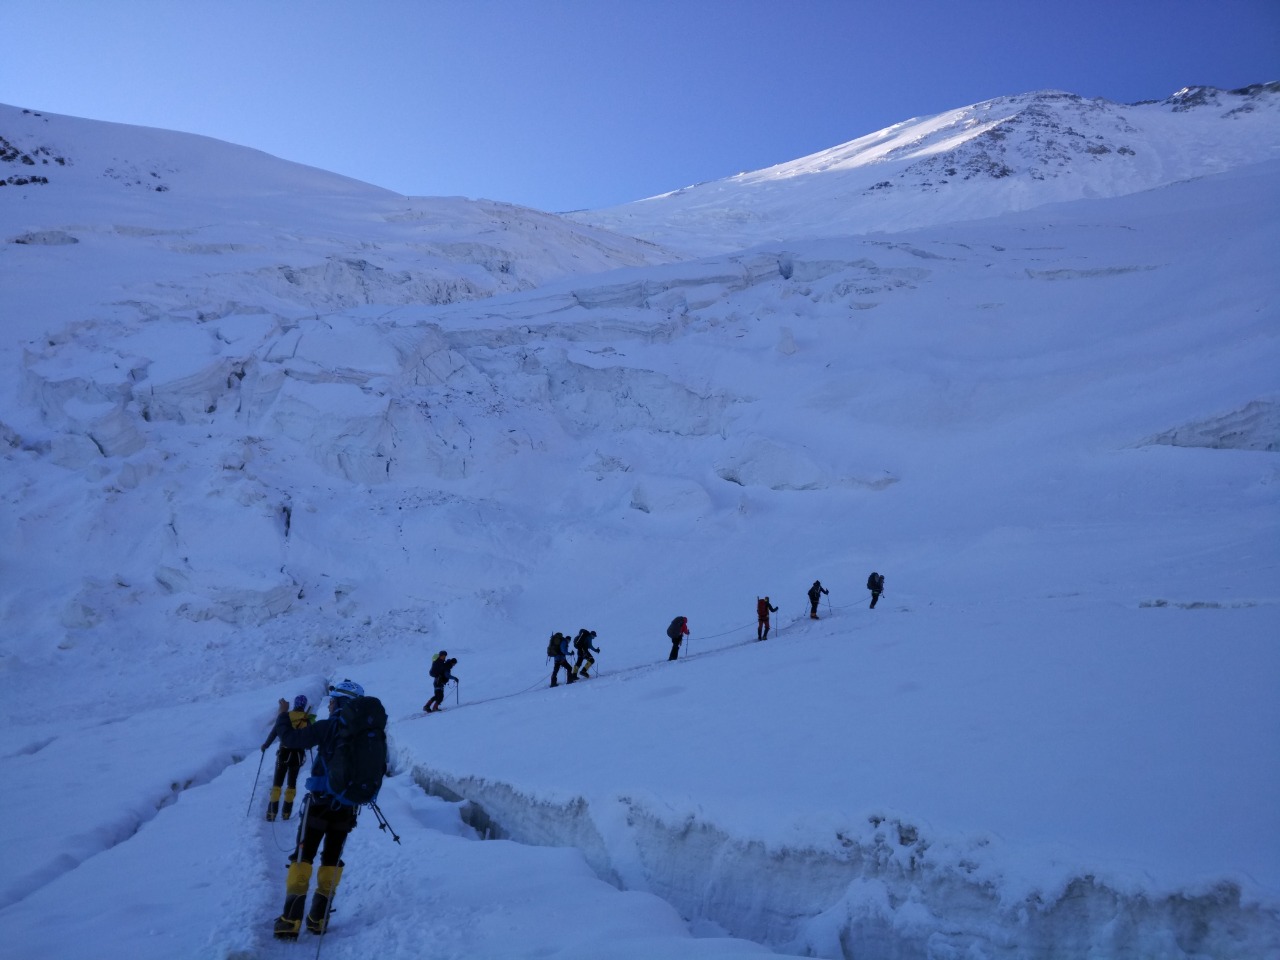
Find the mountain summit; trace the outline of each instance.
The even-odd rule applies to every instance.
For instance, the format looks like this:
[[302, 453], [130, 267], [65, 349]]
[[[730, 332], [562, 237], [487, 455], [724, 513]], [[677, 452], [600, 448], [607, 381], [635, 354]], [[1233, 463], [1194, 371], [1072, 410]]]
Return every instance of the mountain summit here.
[[720, 252], [789, 239], [898, 230], [987, 217], [1061, 201], [1125, 195], [1172, 182], [1219, 172], [1280, 156], [1280, 83], [1271, 82], [1229, 91], [1200, 86], [1184, 88], [1165, 100], [1126, 105], [1059, 91], [1043, 91], [998, 98], [928, 117], [911, 119], [807, 157], [615, 207], [571, 214], [572, 219], [700, 253]]

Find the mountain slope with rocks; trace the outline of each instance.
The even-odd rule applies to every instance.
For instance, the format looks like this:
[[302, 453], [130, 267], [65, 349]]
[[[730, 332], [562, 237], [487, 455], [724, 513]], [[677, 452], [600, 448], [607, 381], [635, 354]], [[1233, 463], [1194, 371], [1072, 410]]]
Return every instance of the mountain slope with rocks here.
[[1119, 196], [1280, 156], [1280, 83], [1271, 82], [1228, 92], [1208, 87], [1187, 87], [1165, 100], [1126, 105], [1054, 90], [1003, 97], [933, 116], [909, 120], [811, 156], [616, 207], [571, 213], [573, 219], [705, 254], [806, 237], [885, 232], [987, 217], [1061, 201]]

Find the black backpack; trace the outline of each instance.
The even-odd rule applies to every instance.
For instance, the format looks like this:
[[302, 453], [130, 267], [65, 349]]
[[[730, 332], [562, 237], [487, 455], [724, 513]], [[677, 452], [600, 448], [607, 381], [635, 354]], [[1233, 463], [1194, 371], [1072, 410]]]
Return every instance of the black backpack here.
[[557, 632], [550, 637], [547, 648], [547, 656], [555, 658], [561, 654], [560, 643], [563, 638], [562, 634]]
[[[339, 803], [346, 806], [357, 806], [375, 801], [387, 769], [388, 752], [386, 738], [387, 713], [377, 697], [363, 696], [343, 699], [333, 718], [335, 730], [328, 750], [322, 754], [325, 784], [321, 792], [329, 794]], [[315, 788], [308, 782], [308, 789]]]
[[883, 591], [884, 577], [873, 571], [869, 576], [866, 587], [874, 592]]
[[667, 633], [668, 637], [673, 641], [679, 640], [683, 634], [683, 628], [686, 618], [682, 617], [677, 617], [671, 623], [668, 628]]

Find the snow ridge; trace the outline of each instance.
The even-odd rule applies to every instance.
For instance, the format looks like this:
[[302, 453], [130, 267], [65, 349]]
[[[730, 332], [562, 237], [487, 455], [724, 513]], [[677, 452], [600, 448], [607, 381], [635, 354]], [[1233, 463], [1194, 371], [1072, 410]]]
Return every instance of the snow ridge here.
[[913, 119], [804, 158], [612, 208], [571, 214], [574, 218], [702, 254], [806, 237], [899, 230], [984, 217], [1074, 199], [1119, 196], [1280, 156], [1280, 82], [1227, 91], [1188, 87], [1164, 101], [1128, 105], [1057, 91], [1045, 91], [995, 99], [931, 117]]

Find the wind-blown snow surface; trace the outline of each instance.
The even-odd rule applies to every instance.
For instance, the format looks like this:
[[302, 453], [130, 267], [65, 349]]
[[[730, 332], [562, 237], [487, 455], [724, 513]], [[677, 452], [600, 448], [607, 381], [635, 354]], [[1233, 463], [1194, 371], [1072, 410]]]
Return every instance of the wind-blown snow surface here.
[[[84, 178], [0, 189], [0, 303], [4, 318], [2, 611], [4, 842], [0, 929], [15, 957], [283, 957], [268, 928], [280, 904], [291, 825], [260, 820], [270, 757], [254, 794], [258, 752], [279, 696], [320, 695], [325, 677], [354, 676], [390, 707], [395, 763], [382, 803], [401, 846], [364, 818], [353, 836], [324, 957], [738, 957], [777, 951], [822, 957], [1260, 957], [1280, 953], [1280, 727], [1277, 274], [1280, 162], [1266, 162], [1147, 192], [881, 236], [795, 242], [691, 262], [587, 273], [662, 253], [506, 207], [519, 238], [507, 272], [440, 267], [487, 281], [486, 298], [404, 296], [336, 264], [356, 257], [413, 274], [411, 244], [491, 232], [495, 208], [441, 200], [441, 225], [387, 238], [385, 208], [417, 203], [319, 174], [298, 186], [261, 154], [228, 162], [280, 187], [241, 206], [195, 176], [146, 194], [102, 177], [100, 127], [52, 118], [47, 132]], [[586, 626], [599, 631], [600, 676], [547, 691], [546, 635]], [[461, 661], [443, 715], [420, 717], [430, 654], [444, 647]], [[676, 613], [691, 619], [690, 657], [669, 664], [663, 629]], [[754, 642], [754, 599], [767, 592], [781, 608], [767, 643]], [[599, 258], [566, 280], [565, 248], [586, 236]], [[872, 568], [887, 574], [887, 594], [872, 612], [861, 585]], [[832, 591], [814, 623], [802, 595], [816, 576]], [[196, 165], [227, 147], [171, 135]]]
[[1227, 91], [1209, 87], [1187, 87], [1163, 101], [1125, 105], [1053, 90], [999, 98], [928, 117], [916, 118], [807, 157], [604, 210], [576, 212], [571, 217], [679, 248], [708, 254], [800, 238], [894, 231], [986, 217], [1060, 201], [1123, 195], [1280, 156], [1280, 82]]

